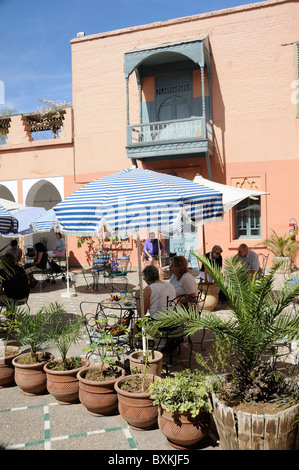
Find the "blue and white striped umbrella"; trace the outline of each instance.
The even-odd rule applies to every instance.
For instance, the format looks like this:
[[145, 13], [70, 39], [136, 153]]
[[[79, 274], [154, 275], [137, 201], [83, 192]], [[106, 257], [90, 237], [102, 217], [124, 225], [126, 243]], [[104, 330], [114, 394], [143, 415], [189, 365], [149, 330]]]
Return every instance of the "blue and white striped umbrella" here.
[[9, 233], [17, 234], [18, 230], [18, 220], [13, 216], [11, 212], [10, 212], [1, 205], [0, 206], [0, 233], [3, 235]]
[[145, 169], [131, 168], [92, 181], [72, 194], [53, 208], [64, 234], [79, 236], [98, 236], [104, 226], [110, 233], [136, 233], [143, 229], [150, 229], [164, 232], [183, 218], [193, 224], [200, 225], [221, 220], [223, 216], [222, 193], [186, 179]]
[[35, 232], [49, 232], [54, 231], [59, 228], [58, 227], [58, 221], [54, 210], [52, 209], [51, 209], [43, 213], [35, 220], [30, 224], [31, 229]]
[[30, 228], [30, 224], [38, 217], [45, 212], [45, 208], [41, 207], [25, 207], [24, 209], [16, 210], [11, 211], [10, 213], [13, 217], [17, 219], [19, 224], [18, 228], [17, 233], [11, 232], [2, 236], [6, 237], [15, 237], [20, 235], [24, 236], [29, 235], [33, 233], [32, 229]]

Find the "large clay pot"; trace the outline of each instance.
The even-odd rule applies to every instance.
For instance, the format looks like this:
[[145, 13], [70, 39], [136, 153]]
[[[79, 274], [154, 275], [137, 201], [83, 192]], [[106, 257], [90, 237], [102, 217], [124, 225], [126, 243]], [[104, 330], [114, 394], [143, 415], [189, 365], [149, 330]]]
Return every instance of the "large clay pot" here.
[[12, 360], [20, 354], [20, 348], [15, 346], [7, 346], [6, 349], [7, 355], [4, 356], [6, 357], [0, 357], [0, 388], [7, 387], [15, 384], [14, 376], [15, 372], [14, 365], [13, 367]]
[[[152, 350], [154, 351], [149, 351], [149, 355], [148, 362], [146, 369], [146, 373], [155, 375], [160, 377], [162, 370], [163, 355], [160, 351], [156, 351]], [[129, 355], [130, 369], [132, 374], [144, 373], [143, 350], [137, 350]]]
[[[150, 393], [132, 393], [121, 389], [121, 384], [135, 375], [128, 375], [130, 376], [123, 377], [117, 380], [114, 385], [118, 395], [118, 400], [119, 412], [132, 429], [145, 430], [153, 428], [157, 424], [158, 407], [153, 405], [153, 401], [150, 397]], [[152, 381], [158, 380], [159, 377], [150, 374], [146, 374], [146, 377]], [[143, 375], [139, 374], [140, 378]]]
[[[81, 360], [85, 363], [81, 367], [71, 370], [53, 370], [47, 366], [51, 366], [51, 363], [49, 363], [44, 366], [44, 370], [46, 374], [46, 384], [48, 392], [54, 397], [59, 404], [70, 404], [79, 402], [79, 381], [77, 377], [79, 370], [89, 365], [89, 361], [85, 358]], [[61, 362], [60, 360], [54, 362]]]
[[259, 414], [240, 411], [234, 412], [234, 409], [225, 405], [217, 398], [215, 394], [212, 394], [213, 415], [219, 436], [221, 447], [225, 450], [294, 450], [296, 445], [296, 435], [297, 437], [299, 403], [275, 414]]
[[204, 412], [200, 413], [193, 419], [189, 413], [171, 412], [167, 412], [163, 404], [158, 407], [158, 425], [161, 432], [165, 435], [172, 446], [181, 449], [188, 449], [193, 447], [209, 433], [210, 413]]
[[[79, 370], [77, 377], [79, 381], [79, 400], [87, 409], [94, 416], [112, 415], [117, 410], [118, 402], [118, 397], [114, 387], [117, 378], [108, 380], [99, 381], [86, 379], [86, 375], [88, 371], [94, 369], [98, 370], [101, 368], [97, 365], [93, 366], [85, 367]], [[125, 374], [124, 369], [117, 367], [123, 377]]]
[[204, 305], [204, 310], [211, 311], [213, 311], [216, 306], [218, 303], [218, 295], [217, 288], [215, 283], [203, 282], [199, 284], [202, 289], [207, 291], [207, 294]]
[[282, 262], [281, 266], [277, 269], [276, 273], [278, 274], [282, 274], [291, 273], [291, 266], [292, 262], [290, 257], [288, 257], [274, 256], [272, 259], [272, 264], [273, 266], [277, 263], [281, 261], [283, 261]]
[[[46, 375], [43, 369], [49, 360], [53, 359], [53, 355], [48, 353], [49, 359], [44, 361], [33, 364], [26, 364], [18, 363], [18, 360], [29, 353], [25, 353], [18, 356], [11, 361], [15, 369], [15, 380], [16, 384], [20, 387], [25, 395], [37, 395], [45, 393], [47, 389], [46, 384]], [[38, 352], [38, 354], [43, 354], [42, 352]]]

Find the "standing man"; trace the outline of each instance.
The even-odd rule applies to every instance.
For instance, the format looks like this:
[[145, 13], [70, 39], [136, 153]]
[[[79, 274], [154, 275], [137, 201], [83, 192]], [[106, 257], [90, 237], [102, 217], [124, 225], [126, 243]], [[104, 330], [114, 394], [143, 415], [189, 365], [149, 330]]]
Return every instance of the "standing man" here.
[[159, 246], [160, 248], [161, 256], [163, 256], [164, 252], [164, 248], [162, 244], [159, 240], [155, 238], [155, 234], [156, 233], [152, 232], [149, 234], [149, 238], [145, 241], [143, 251], [145, 259], [146, 260], [148, 261], [150, 265], [152, 265], [154, 260], [158, 259], [159, 251]]
[[244, 263], [245, 267], [249, 270], [251, 274], [253, 274], [259, 271], [260, 266], [259, 261], [258, 254], [251, 250], [249, 250], [247, 245], [243, 243], [239, 246], [237, 255], [240, 260]]

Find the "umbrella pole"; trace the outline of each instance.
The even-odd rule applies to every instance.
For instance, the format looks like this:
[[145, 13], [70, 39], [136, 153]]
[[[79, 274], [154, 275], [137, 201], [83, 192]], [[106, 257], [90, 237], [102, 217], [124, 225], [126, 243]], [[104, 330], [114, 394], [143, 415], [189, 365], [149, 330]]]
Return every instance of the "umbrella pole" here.
[[[144, 310], [143, 291], [142, 266], [141, 268], [141, 258], [140, 241], [139, 232], [137, 232], [137, 243], [138, 263], [138, 273], [140, 289], [140, 301], [141, 317], [143, 318], [145, 314]], [[142, 327], [142, 346], [144, 358], [146, 355], [146, 339], [144, 334], [144, 330]]]
[[[207, 255], [206, 254], [205, 239], [205, 229], [203, 224], [202, 227], [202, 231], [203, 247], [203, 256]], [[204, 266], [205, 280], [206, 283], [207, 281], [207, 271], [206, 266]]]
[[68, 250], [67, 235], [65, 238], [65, 244], [66, 258], [67, 276], [67, 291], [61, 294], [61, 297], [69, 298], [75, 296], [77, 296], [77, 293], [73, 292], [71, 294], [69, 287], [69, 265], [68, 254]]

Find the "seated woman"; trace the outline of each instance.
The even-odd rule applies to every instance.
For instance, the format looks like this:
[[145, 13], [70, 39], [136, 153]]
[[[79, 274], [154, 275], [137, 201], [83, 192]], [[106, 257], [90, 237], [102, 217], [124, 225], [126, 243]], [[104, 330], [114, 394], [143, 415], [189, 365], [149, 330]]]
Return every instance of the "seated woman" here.
[[[167, 309], [167, 298], [172, 299], [176, 297], [176, 291], [174, 287], [169, 283], [165, 281], [161, 281], [159, 277], [159, 272], [158, 268], [152, 265], [146, 266], [143, 271], [143, 277], [148, 286], [144, 289], [143, 293], [144, 313], [148, 311], [152, 319], [157, 319], [159, 315], [158, 312]], [[137, 311], [139, 316], [141, 316], [141, 309], [139, 296], [137, 295], [136, 299]]]
[[65, 244], [61, 234], [60, 233], [56, 233], [56, 239], [57, 239], [56, 243], [55, 248], [53, 251], [49, 251], [48, 254], [49, 258], [57, 257], [61, 257], [65, 256], [66, 252], [65, 251]]
[[5, 253], [4, 255], [5, 269], [0, 269], [0, 277], [2, 284], [2, 293], [0, 296], [0, 302], [3, 303], [11, 301], [27, 301], [29, 294], [29, 289], [28, 280], [25, 272], [23, 268], [17, 264], [15, 257], [12, 253]]
[[29, 280], [30, 287], [34, 287], [37, 283], [39, 281], [37, 281], [33, 278], [33, 274], [35, 271], [42, 270], [46, 269], [47, 265], [48, 257], [47, 249], [41, 242], [37, 242], [34, 246], [36, 253], [35, 259], [33, 263], [29, 263], [25, 264], [24, 268]]
[[[184, 256], [174, 256], [171, 260], [170, 270], [171, 276], [169, 281], [174, 287], [176, 291], [178, 296], [182, 296], [180, 299], [181, 304], [188, 303], [197, 297], [198, 293], [197, 282], [196, 280], [189, 271], [188, 262]], [[182, 295], [185, 294], [185, 297]]]

